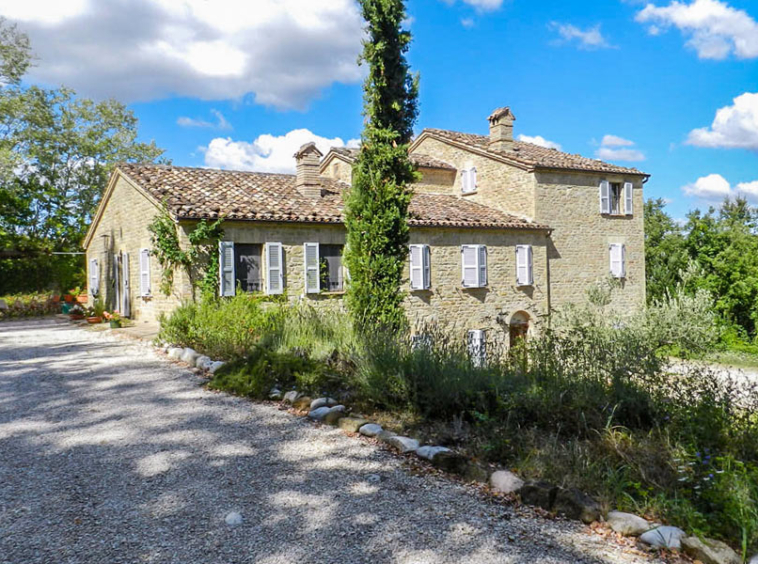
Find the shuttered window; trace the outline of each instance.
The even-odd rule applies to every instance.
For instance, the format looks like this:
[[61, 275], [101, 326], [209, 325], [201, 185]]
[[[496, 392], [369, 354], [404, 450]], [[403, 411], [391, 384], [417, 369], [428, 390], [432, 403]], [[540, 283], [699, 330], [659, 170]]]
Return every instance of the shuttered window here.
[[516, 248], [516, 270], [517, 286], [530, 286], [534, 284], [533, 275], [533, 250], [531, 245], [518, 245]]
[[431, 268], [430, 261], [431, 255], [429, 245], [420, 244], [410, 245], [410, 277], [412, 290], [425, 290], [431, 288]]
[[238, 288], [245, 292], [261, 292], [263, 287], [261, 272], [261, 261], [262, 245], [258, 244], [246, 244], [234, 243], [234, 268], [235, 290]]
[[344, 247], [343, 245], [329, 244], [323, 244], [319, 245], [320, 285], [321, 289], [331, 292], [341, 292], [344, 286], [342, 258]]
[[486, 347], [485, 332], [482, 330], [470, 330], [467, 335], [468, 339], [467, 345], [469, 356], [473, 365], [476, 367], [480, 367], [484, 365], [486, 361]]
[[599, 186], [600, 208], [600, 214], [611, 214], [611, 204], [610, 183], [605, 180], [601, 181]]
[[482, 245], [464, 245], [461, 247], [462, 265], [462, 286], [468, 288], [483, 287], [487, 285], [487, 257], [486, 246]]
[[284, 287], [284, 266], [283, 249], [281, 243], [266, 243], [265, 249], [266, 271], [266, 294], [279, 294], [283, 293]]
[[219, 292], [220, 296], [234, 296], [236, 291], [235, 280], [234, 247], [234, 243], [229, 241], [219, 241], [219, 273], [220, 281]]
[[475, 192], [477, 187], [476, 168], [472, 166], [472, 168], [461, 170], [461, 185], [462, 193], [470, 193]]
[[99, 273], [99, 265], [97, 259], [91, 259], [89, 264], [90, 270], [89, 269], [90, 283], [89, 281], [90, 288], [90, 292], [93, 297], [97, 297], [99, 294], [99, 282], [100, 278]]
[[625, 206], [624, 210], [626, 215], [633, 215], [633, 184], [630, 182], [626, 182], [624, 185], [624, 198]]
[[621, 244], [612, 244], [609, 246], [610, 262], [610, 272], [613, 277], [618, 278], [626, 278], [626, 258], [625, 245]]
[[304, 285], [306, 293], [318, 293], [320, 290], [320, 268], [319, 243], [304, 243], [304, 271], [305, 283]]
[[140, 295], [144, 297], [146, 296], [150, 296], [151, 292], [150, 281], [150, 253], [149, 249], [144, 248], [140, 250], [139, 262], [140, 272]]

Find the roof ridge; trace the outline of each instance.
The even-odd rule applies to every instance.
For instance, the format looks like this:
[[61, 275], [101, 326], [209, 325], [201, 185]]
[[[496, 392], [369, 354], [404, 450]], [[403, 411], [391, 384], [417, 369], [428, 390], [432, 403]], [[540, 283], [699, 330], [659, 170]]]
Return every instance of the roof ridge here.
[[168, 170], [175, 169], [180, 170], [209, 172], [214, 173], [223, 173], [282, 177], [291, 178], [295, 178], [296, 174], [259, 171], [239, 170], [192, 166], [174, 165], [170, 165], [158, 163], [127, 163], [116, 163], [116, 168], [128, 167], [137, 168], [156, 168]]

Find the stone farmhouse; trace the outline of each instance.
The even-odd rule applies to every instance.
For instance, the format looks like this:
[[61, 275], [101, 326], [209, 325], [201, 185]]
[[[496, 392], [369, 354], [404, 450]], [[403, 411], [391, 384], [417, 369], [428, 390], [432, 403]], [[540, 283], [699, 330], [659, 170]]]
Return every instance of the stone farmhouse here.
[[[490, 114], [488, 136], [425, 128], [408, 149], [422, 179], [414, 187], [409, 220], [411, 231], [404, 292], [409, 322], [419, 335], [432, 326], [457, 334], [478, 350], [508, 346], [538, 329], [553, 309], [585, 299], [587, 287], [611, 276], [620, 282], [613, 306], [627, 312], [643, 306], [645, 298], [643, 187], [649, 176], [639, 171], [513, 139], [514, 115], [507, 107]], [[125, 164], [116, 168], [85, 239], [90, 293], [135, 320], [154, 320], [192, 295], [188, 278], [176, 271], [173, 296], [165, 297], [159, 290], [161, 276], [147, 228], [164, 203], [178, 226], [182, 245], [198, 220], [223, 216], [224, 239], [220, 244], [219, 290], [223, 297], [246, 291], [277, 295], [340, 311], [349, 275], [341, 261], [345, 238], [343, 192], [349, 187], [355, 150], [333, 148], [325, 156], [310, 142], [295, 154], [297, 174], [291, 175], [154, 165]]]

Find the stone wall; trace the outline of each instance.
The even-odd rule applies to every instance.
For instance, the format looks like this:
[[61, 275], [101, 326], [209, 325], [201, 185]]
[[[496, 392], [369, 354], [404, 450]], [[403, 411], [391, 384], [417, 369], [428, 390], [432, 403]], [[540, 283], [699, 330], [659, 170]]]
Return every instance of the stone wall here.
[[[453, 184], [445, 183], [437, 185], [430, 183], [424, 185], [423, 191], [451, 194], [463, 197], [494, 208], [522, 217], [533, 218], [535, 210], [535, 180], [533, 174], [493, 159], [479, 155], [432, 138], [426, 137], [413, 151], [417, 153], [432, 156], [455, 166], [457, 170]], [[469, 194], [461, 195], [461, 172], [473, 166], [477, 171], [477, 192]]]
[[[592, 173], [538, 172], [535, 220], [547, 224], [554, 229], [549, 246], [551, 301], [554, 308], [570, 303], [578, 303], [585, 300], [587, 287], [610, 277], [609, 246], [612, 242], [626, 245], [627, 275], [614, 295], [614, 307], [623, 312], [642, 307], [645, 302], [645, 285], [643, 199], [642, 179], [638, 176], [606, 175]], [[633, 215], [608, 216], [600, 214], [599, 186], [601, 179], [613, 182], [633, 182]]]
[[150, 256], [151, 297], [140, 297], [139, 251], [143, 248], [151, 248], [150, 234], [147, 228], [160, 209], [122, 177], [118, 177], [86, 251], [87, 255], [88, 283], [89, 279], [90, 259], [97, 259], [100, 271], [100, 294], [109, 310], [118, 308], [115, 302], [115, 288], [113, 284], [113, 256], [123, 252], [129, 253], [129, 277], [131, 309], [132, 319], [139, 321], [155, 321], [161, 313], [167, 313], [174, 309], [188, 293], [188, 283], [182, 272], [175, 273], [174, 294], [168, 297], [160, 293], [161, 271], [155, 257]]

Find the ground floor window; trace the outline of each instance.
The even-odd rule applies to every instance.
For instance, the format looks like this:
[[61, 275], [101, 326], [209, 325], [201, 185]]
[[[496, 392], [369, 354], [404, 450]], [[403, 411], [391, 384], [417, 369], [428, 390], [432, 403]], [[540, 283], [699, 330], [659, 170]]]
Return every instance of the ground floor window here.
[[235, 272], [235, 282], [237, 287], [246, 292], [259, 292], [263, 290], [263, 285], [261, 273], [262, 245], [258, 244], [245, 244], [235, 243], [234, 248]]
[[320, 271], [320, 284], [321, 290], [331, 292], [338, 292], [343, 290], [343, 278], [342, 259], [343, 245], [337, 245], [321, 244], [319, 247]]

